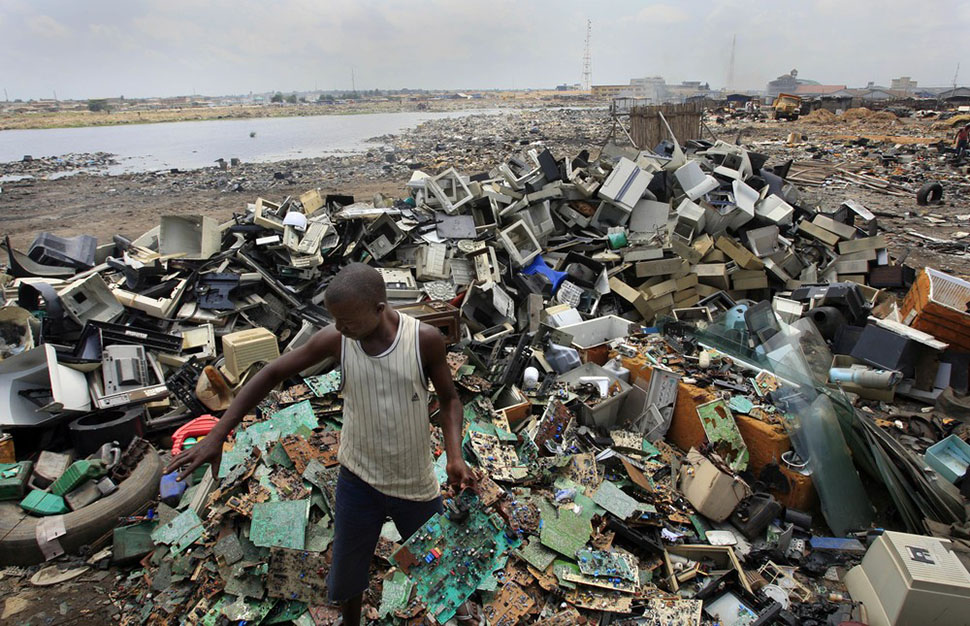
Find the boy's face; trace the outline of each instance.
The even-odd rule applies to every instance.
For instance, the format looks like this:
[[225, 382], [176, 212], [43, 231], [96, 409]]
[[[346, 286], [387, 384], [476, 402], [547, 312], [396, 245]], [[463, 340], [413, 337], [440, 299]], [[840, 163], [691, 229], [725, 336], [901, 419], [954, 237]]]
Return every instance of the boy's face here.
[[327, 303], [327, 307], [334, 319], [334, 324], [337, 330], [345, 337], [356, 340], [364, 339], [374, 332], [380, 324], [382, 313], [386, 307], [386, 303], [379, 303], [367, 302], [357, 298], [348, 298], [336, 303]]

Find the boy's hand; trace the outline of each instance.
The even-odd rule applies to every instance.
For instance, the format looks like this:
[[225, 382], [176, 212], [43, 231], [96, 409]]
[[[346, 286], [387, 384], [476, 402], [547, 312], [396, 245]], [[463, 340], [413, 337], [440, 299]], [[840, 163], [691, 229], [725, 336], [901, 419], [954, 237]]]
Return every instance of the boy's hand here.
[[182, 481], [196, 469], [207, 462], [211, 463], [213, 477], [218, 477], [221, 460], [224, 438], [210, 433], [194, 446], [182, 452], [172, 460], [164, 470], [165, 475], [181, 467], [177, 480]]
[[464, 460], [459, 458], [453, 461], [449, 460], [446, 466], [449, 486], [457, 490], [466, 489], [471, 489], [477, 493], [478, 491], [478, 479], [473, 470], [466, 464]]

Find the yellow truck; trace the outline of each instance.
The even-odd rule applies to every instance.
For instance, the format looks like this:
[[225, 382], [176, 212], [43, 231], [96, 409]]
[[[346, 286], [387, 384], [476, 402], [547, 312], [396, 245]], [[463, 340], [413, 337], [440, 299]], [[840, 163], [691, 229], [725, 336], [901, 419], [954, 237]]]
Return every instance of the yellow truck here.
[[801, 98], [796, 95], [780, 93], [775, 99], [772, 105], [772, 119], [778, 119], [797, 120], [800, 113], [801, 103]]

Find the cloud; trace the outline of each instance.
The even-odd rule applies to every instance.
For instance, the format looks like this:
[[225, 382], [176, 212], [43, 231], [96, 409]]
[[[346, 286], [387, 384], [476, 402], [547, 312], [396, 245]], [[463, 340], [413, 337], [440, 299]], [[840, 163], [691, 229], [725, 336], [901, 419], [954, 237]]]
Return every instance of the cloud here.
[[668, 25], [686, 22], [690, 20], [691, 16], [686, 10], [672, 5], [664, 4], [655, 4], [646, 7], [639, 11], [635, 17], [636, 22], [647, 24], [662, 25]]
[[62, 38], [68, 36], [71, 31], [67, 27], [48, 15], [39, 15], [29, 18], [28, 25], [34, 34], [41, 37], [52, 38]]
[[767, 81], [796, 67], [804, 78], [859, 87], [870, 80], [886, 85], [895, 76], [910, 74], [923, 86], [949, 85], [958, 61], [970, 69], [970, 53], [965, 36], [970, 18], [970, 1], [936, 0], [933, 13], [914, 21], [909, 0], [811, 0], [752, 4], [749, 0], [618, 0], [603, 5], [590, 4], [587, 0], [493, 0], [487, 3], [450, 0], [198, 0], [3, 0], [0, 36], [11, 62], [4, 65], [4, 82], [12, 97], [45, 97], [55, 86], [60, 97], [88, 98], [121, 93], [129, 97], [187, 94], [192, 90], [211, 95], [252, 92], [350, 88], [353, 67], [358, 88], [539, 88], [580, 81], [587, 19], [593, 20], [591, 46], [594, 84], [626, 83], [630, 78], [661, 74], [669, 82], [700, 80], [718, 88], [727, 82], [732, 35], [738, 35], [733, 76], [736, 89], [763, 89]]

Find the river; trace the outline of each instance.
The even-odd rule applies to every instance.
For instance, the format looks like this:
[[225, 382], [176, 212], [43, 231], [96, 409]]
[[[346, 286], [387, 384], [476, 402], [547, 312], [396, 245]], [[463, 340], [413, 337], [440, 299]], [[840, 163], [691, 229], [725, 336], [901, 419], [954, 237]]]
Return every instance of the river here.
[[374, 145], [365, 141], [378, 136], [398, 133], [428, 120], [482, 114], [500, 114], [502, 110], [488, 109], [445, 112], [411, 112], [177, 122], [72, 128], [17, 130], [0, 131], [0, 163], [18, 161], [28, 154], [35, 158], [81, 153], [107, 152], [116, 155], [117, 164], [109, 166], [102, 171], [113, 174], [153, 171], [172, 168], [193, 169], [212, 166], [218, 158], [238, 158], [245, 162], [271, 162], [292, 159], [321, 157], [340, 153], [365, 151]]

